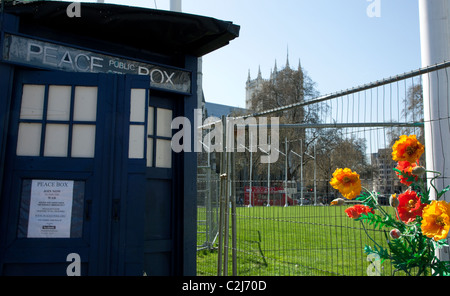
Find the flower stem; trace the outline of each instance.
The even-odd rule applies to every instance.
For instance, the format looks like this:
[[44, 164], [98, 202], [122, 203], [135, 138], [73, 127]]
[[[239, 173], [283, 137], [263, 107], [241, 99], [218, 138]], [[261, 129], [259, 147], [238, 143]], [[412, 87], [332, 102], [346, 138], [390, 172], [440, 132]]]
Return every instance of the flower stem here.
[[375, 203], [377, 209], [378, 209], [382, 212], [385, 217], [390, 215], [385, 211], [382, 208], [379, 204], [377, 199], [374, 195], [373, 192], [369, 191], [367, 188], [363, 187], [361, 187], [369, 193], [369, 197], [367, 199], [363, 201], [364, 202], [368, 201], [366, 200], [370, 198], [372, 198], [372, 199]]
[[371, 240], [381, 249], [383, 248], [370, 236], [365, 227], [363, 222], [361, 221], [360, 221], [363, 228], [366, 234], [369, 238]]
[[439, 196], [439, 192], [437, 188], [434, 186], [433, 181], [438, 178], [438, 177], [442, 175], [441, 174], [440, 172], [430, 170], [426, 170], [426, 172], [434, 173], [437, 174], [437, 175], [430, 179], [430, 187], [431, 185], [436, 192], [437, 196]]

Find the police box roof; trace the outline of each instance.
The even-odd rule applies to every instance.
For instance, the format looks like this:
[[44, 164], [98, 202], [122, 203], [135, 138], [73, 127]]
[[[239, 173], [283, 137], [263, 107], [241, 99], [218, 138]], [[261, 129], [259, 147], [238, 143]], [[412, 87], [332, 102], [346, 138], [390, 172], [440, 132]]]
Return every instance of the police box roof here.
[[200, 57], [226, 45], [232, 40], [239, 36], [240, 27], [228, 21], [224, 21], [209, 17], [169, 11], [102, 3], [80, 3], [81, 17], [68, 17], [67, 9], [71, 2], [49, 1], [33, 1], [35, 2], [22, 3], [6, 2], [4, 12], [21, 17], [19, 26], [27, 28], [36, 28], [38, 34], [45, 35], [47, 31], [61, 31], [73, 35], [111, 42], [125, 44], [132, 47], [153, 52], [167, 54], [188, 54]]

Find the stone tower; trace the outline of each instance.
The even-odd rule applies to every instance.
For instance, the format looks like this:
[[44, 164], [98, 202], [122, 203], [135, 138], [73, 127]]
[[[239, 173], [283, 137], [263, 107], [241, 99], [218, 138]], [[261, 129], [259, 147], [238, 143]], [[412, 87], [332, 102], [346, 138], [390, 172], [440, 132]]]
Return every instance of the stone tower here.
[[[248, 72], [248, 77], [246, 83], [246, 97], [245, 108], [248, 110], [252, 110], [252, 98], [254, 94], [258, 92], [261, 88], [263, 84], [263, 82], [270, 80], [276, 80], [276, 78], [279, 72], [277, 68], [277, 63], [275, 59], [275, 62], [273, 70], [271, 70], [270, 77], [269, 79], [264, 79], [262, 76], [260, 67], [259, 67], [257, 76], [255, 79], [251, 79], [250, 70]], [[286, 64], [285, 68], [290, 68], [289, 61], [289, 57], [287, 53]], [[301, 65], [299, 59], [298, 70], [298, 71], [302, 71]]]

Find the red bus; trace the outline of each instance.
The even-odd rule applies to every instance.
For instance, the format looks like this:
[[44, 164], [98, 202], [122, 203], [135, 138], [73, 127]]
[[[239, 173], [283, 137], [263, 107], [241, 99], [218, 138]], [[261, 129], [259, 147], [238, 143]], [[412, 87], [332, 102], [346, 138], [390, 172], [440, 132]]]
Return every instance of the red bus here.
[[[268, 198], [268, 191], [266, 186], [252, 186], [252, 195], [251, 206], [266, 206], [269, 204], [272, 206], [280, 206], [291, 205], [297, 205], [298, 201], [293, 199], [287, 195], [287, 202], [286, 199], [285, 191], [284, 187], [270, 187], [270, 195]], [[250, 203], [250, 187], [245, 185], [244, 190], [245, 190], [244, 197], [244, 205], [249, 207]]]

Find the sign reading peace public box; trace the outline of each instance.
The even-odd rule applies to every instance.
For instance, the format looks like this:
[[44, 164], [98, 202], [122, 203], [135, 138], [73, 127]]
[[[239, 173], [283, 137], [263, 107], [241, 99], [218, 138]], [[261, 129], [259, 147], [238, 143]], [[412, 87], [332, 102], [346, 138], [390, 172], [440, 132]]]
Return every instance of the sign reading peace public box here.
[[150, 76], [151, 86], [174, 91], [186, 94], [190, 94], [191, 88], [191, 73], [187, 71], [146, 63], [131, 60], [98, 53], [71, 47], [10, 34], [5, 34], [2, 57], [4, 61], [13, 63], [24, 64], [55, 70], [73, 72], [96, 73], [126, 74], [145, 75]]
[[27, 237], [32, 238], [69, 238], [71, 231], [72, 203], [73, 203], [73, 189], [74, 181], [66, 180], [32, 180], [28, 226], [28, 232]]

